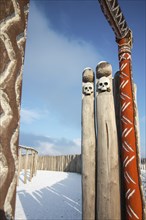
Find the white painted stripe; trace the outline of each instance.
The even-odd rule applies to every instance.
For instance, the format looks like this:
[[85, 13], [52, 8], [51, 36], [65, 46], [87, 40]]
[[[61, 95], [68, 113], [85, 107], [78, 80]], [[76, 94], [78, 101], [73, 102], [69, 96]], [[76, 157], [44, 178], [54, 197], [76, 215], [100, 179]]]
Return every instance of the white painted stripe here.
[[128, 184], [129, 184], [129, 182], [124, 172], [124, 176]]
[[127, 59], [131, 59], [131, 55], [127, 53], [128, 56]]
[[118, 76], [123, 79], [126, 78], [121, 74]]
[[125, 141], [124, 142], [124, 143], [133, 153], [134, 151], [130, 145]]
[[122, 133], [122, 137], [124, 135], [128, 128], [125, 128], [123, 132]]
[[132, 214], [138, 219], [139, 219], [139, 218], [132, 208], [131, 207], [129, 204], [128, 206]]
[[122, 85], [126, 82], [125, 81], [124, 79], [122, 83], [121, 81], [120, 87], [121, 89]]
[[136, 157], [134, 156], [132, 157], [126, 162], [125, 167], [127, 167], [127, 165]]
[[130, 104], [130, 102], [126, 104], [126, 105], [122, 110], [122, 112], [126, 110], [126, 109]]
[[131, 99], [128, 95], [122, 92], [121, 93], [122, 95], [129, 99]]
[[130, 128], [126, 133], [124, 136], [127, 137], [129, 133], [134, 129], [132, 128]]
[[125, 53], [120, 56], [120, 61], [123, 59], [125, 59]]
[[127, 197], [129, 193], [131, 190], [132, 189], [128, 189], [125, 195], [125, 197]]
[[123, 144], [122, 147], [128, 152], [129, 152], [125, 146]]
[[132, 183], [136, 184], [136, 183], [128, 173], [127, 171], [125, 172], [128, 178]]
[[127, 124], [127, 122], [125, 122], [125, 121], [122, 117], [121, 120], [124, 124], [128, 125]]
[[125, 99], [121, 94], [120, 96], [124, 101]]
[[127, 84], [129, 81], [128, 79], [122, 86], [123, 89]]
[[134, 194], [136, 190], [134, 189], [128, 196], [128, 201], [130, 197]]
[[125, 101], [121, 107], [122, 110], [126, 104], [126, 103]]
[[123, 64], [121, 66], [121, 72], [127, 65], [127, 63]]
[[129, 120], [129, 119], [124, 116], [122, 116], [125, 120], [131, 124], [133, 123]]
[[128, 158], [128, 156], [124, 159], [123, 164], [124, 165], [125, 164]]
[[126, 72], [121, 71], [121, 75], [128, 77], [129, 77], [128, 74], [124, 73]]
[[132, 219], [132, 216], [129, 211], [127, 205], [126, 208], [128, 214]]

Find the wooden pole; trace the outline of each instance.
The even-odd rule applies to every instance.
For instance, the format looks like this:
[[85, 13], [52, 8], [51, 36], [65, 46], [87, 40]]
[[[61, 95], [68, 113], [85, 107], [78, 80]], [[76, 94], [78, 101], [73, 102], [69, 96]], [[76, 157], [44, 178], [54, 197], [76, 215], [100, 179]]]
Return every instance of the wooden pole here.
[[121, 218], [120, 190], [119, 169], [118, 141], [116, 125], [114, 104], [112, 88], [112, 68], [110, 64], [104, 61], [98, 64], [96, 70], [96, 78], [97, 76], [96, 84], [97, 88], [96, 99], [96, 104], [97, 136], [97, 195], [96, 199], [97, 207], [96, 211], [98, 220], [105, 220], [109, 219], [120, 220]]
[[27, 181], [27, 176], [28, 162], [28, 149], [26, 149], [25, 163], [24, 168], [24, 182], [26, 185]]
[[96, 150], [95, 130], [94, 109], [94, 74], [91, 68], [86, 68], [83, 72], [83, 80], [82, 87], [83, 85], [82, 104], [82, 219], [94, 220], [95, 218], [95, 193], [96, 195], [95, 188], [95, 160]]
[[33, 176], [34, 162], [34, 152], [35, 151], [31, 150], [30, 161], [30, 173], [29, 180], [30, 182]]
[[1, 53], [0, 58], [0, 101], [1, 99], [0, 108], [0, 136], [1, 142], [0, 146], [1, 168], [0, 175], [2, 176], [2, 180], [0, 186], [0, 220], [10, 219], [14, 219], [15, 209], [16, 189], [18, 170], [18, 147], [19, 125], [20, 110], [21, 88], [22, 74], [24, 57], [24, 53], [26, 37], [26, 27], [28, 11], [28, 6], [29, 0], [0, 0], [0, 49]]
[[18, 157], [18, 172], [17, 181], [17, 185], [19, 185], [19, 178], [21, 170], [22, 156], [22, 152], [21, 148], [19, 148]]
[[120, 77], [120, 94], [121, 116], [121, 138], [122, 142], [121, 155], [121, 159], [122, 169], [124, 180], [123, 184], [124, 186], [124, 193], [125, 199], [124, 203], [126, 212], [125, 211], [125, 220], [145, 219], [145, 214], [144, 212], [145, 208], [145, 203], [143, 202], [142, 195], [143, 193], [140, 186], [140, 177], [139, 162], [138, 145], [137, 132], [135, 124], [136, 123], [135, 118], [135, 98], [133, 92], [134, 92], [133, 88], [133, 84], [131, 64], [131, 57], [132, 37], [132, 33], [128, 26], [121, 10], [116, 0], [112, 1], [104, 0], [99, 0], [103, 11], [107, 19], [115, 33], [117, 44], [118, 42], [119, 55]]
[[134, 93], [132, 77], [131, 62], [131, 37], [126, 37], [119, 40], [117, 40], [119, 48], [119, 52], [120, 74], [120, 92], [121, 114], [121, 120], [122, 142], [122, 146], [121, 150], [123, 169], [124, 183], [125, 205], [126, 208], [125, 219], [133, 219], [131, 220], [140, 219], [144, 219], [144, 212], [143, 214], [144, 206], [142, 196], [142, 191], [140, 185], [141, 185], [140, 180], [139, 160], [138, 155], [139, 150], [138, 147], [138, 143], [135, 117], [136, 113], [134, 103], [135, 105], [135, 100]]

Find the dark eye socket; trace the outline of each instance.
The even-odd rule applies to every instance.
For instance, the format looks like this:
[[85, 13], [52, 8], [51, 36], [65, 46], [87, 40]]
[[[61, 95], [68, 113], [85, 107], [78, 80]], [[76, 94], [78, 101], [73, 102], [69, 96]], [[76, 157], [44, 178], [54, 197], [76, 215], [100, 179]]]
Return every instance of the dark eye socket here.
[[85, 87], [85, 89], [88, 89], [88, 87]]
[[105, 81], [104, 85], [108, 85], [107, 81], [106, 83]]
[[89, 89], [92, 89], [92, 87], [89, 87]]
[[100, 86], [102, 86], [102, 83], [99, 83]]

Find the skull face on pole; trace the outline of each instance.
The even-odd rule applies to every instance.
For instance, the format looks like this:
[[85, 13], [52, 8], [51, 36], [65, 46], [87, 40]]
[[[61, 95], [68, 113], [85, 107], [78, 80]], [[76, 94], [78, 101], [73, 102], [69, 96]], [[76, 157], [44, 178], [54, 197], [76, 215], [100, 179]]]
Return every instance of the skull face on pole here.
[[104, 76], [105, 77], [101, 77], [98, 82], [97, 85], [98, 90], [101, 92], [110, 91], [110, 82], [109, 78]]
[[93, 83], [88, 82], [84, 84], [86, 85], [83, 86], [83, 93], [86, 95], [91, 95], [92, 92], [93, 94]]

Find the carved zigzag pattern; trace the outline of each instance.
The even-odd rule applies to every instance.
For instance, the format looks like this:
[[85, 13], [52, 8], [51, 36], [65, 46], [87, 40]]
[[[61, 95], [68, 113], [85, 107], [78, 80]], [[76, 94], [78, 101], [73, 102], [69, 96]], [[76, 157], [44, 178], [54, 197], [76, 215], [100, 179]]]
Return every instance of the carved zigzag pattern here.
[[128, 34], [129, 30], [125, 19], [119, 5], [118, 4], [117, 0], [99, 0], [99, 2], [101, 6], [103, 12], [112, 28], [115, 33], [116, 37], [119, 39], [124, 37]]
[[[5, 214], [7, 219], [13, 219], [13, 208], [11, 203], [14, 196], [16, 186], [17, 176], [18, 163], [17, 152], [18, 136], [19, 124], [20, 96], [21, 92], [22, 70], [24, 55], [25, 39], [26, 19], [27, 21], [28, 6], [23, 4], [29, 2], [26, 0], [18, 1], [14, 0], [9, 0], [11, 5], [13, 6], [14, 12], [3, 19], [0, 23], [1, 29], [0, 36], [0, 40], [5, 48], [5, 52], [8, 56], [7, 63], [1, 75], [1, 79], [0, 81], [1, 85], [0, 89], [1, 99], [1, 116], [0, 114], [1, 127], [2, 151], [3, 157], [6, 158], [4, 163], [8, 164], [8, 170], [5, 174], [5, 180], [0, 188], [2, 190], [4, 201], [3, 205]], [[12, 178], [7, 178], [7, 176], [12, 175], [12, 170], [15, 170]], [[2, 168], [2, 173], [4, 170]]]

